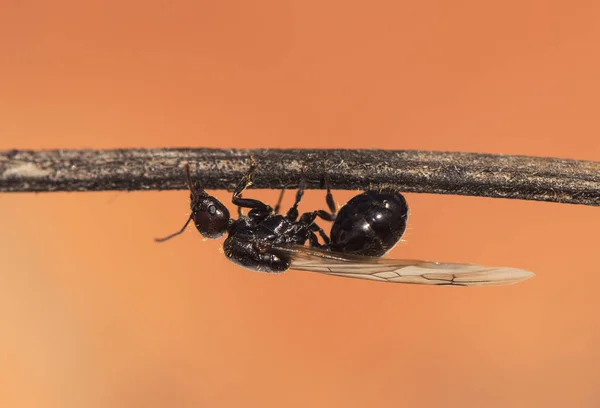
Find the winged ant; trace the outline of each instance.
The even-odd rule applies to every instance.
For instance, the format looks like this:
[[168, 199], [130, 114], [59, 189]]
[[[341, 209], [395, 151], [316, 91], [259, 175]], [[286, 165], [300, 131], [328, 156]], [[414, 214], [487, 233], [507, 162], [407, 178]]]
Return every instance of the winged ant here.
[[[254, 199], [242, 197], [242, 193], [252, 185], [256, 164], [253, 159], [250, 167], [233, 192], [232, 203], [238, 207], [239, 219], [233, 219], [224, 203], [206, 192], [201, 185], [192, 181], [189, 165], [185, 167], [191, 202], [191, 215], [181, 230], [156, 241], [163, 242], [184, 232], [191, 221], [205, 238], [217, 239], [227, 234], [223, 247], [225, 255], [233, 262], [250, 270], [272, 273], [280, 273], [290, 269], [319, 272], [324, 274], [389, 282], [438, 285], [468, 286], [513, 284], [535, 276], [532, 272], [511, 268], [411, 260], [387, 259], [381, 258], [398, 243], [405, 232], [409, 211], [406, 200], [401, 193], [392, 189], [368, 190], [354, 197], [338, 211], [333, 198], [329, 184], [325, 178], [327, 210], [317, 210], [299, 214], [298, 206], [302, 199], [307, 182], [301, 178], [293, 206], [284, 214], [279, 214], [283, 190], [275, 207]], [[329, 237], [317, 223], [317, 219], [333, 222]], [[242, 208], [250, 209], [246, 216], [242, 215]]]

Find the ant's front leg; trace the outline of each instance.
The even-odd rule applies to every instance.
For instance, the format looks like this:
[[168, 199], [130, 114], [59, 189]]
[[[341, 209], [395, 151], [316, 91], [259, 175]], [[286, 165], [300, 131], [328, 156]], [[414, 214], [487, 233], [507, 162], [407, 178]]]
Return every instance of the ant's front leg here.
[[256, 164], [253, 158], [252, 162], [249, 170], [243, 177], [234, 191], [232, 199], [233, 204], [238, 205], [238, 213], [241, 213], [241, 208], [250, 208], [249, 216], [256, 218], [263, 218], [273, 213], [272, 207], [258, 200], [242, 198], [242, 194], [245, 189], [253, 184], [252, 178], [256, 168]]

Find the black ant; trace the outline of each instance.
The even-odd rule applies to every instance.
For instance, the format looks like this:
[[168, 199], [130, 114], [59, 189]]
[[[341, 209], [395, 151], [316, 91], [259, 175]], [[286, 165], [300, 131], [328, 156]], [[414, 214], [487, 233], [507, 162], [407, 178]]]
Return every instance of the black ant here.
[[[329, 184], [325, 176], [326, 200], [329, 211], [319, 210], [299, 214], [298, 206], [302, 199], [306, 185], [305, 179], [300, 180], [294, 204], [285, 215], [279, 214], [284, 188], [274, 208], [258, 200], [241, 197], [243, 193], [251, 184], [257, 164], [252, 160], [250, 168], [234, 190], [232, 201], [238, 207], [239, 219], [233, 219], [225, 205], [216, 198], [210, 195], [197, 183], [193, 183], [188, 164], [185, 168], [191, 200], [191, 215], [181, 230], [156, 241], [163, 242], [184, 232], [192, 220], [203, 237], [215, 239], [227, 234], [223, 247], [225, 255], [233, 262], [250, 270], [274, 273], [280, 273], [290, 269], [320, 272], [326, 274], [391, 282], [465, 286], [476, 285], [494, 285], [515, 283], [533, 277], [531, 272], [510, 268], [497, 268], [466, 264], [454, 264], [424, 261], [387, 259], [381, 258], [399, 242], [405, 231], [409, 212], [406, 200], [400, 192], [390, 189], [368, 190], [354, 197], [337, 212]], [[333, 222], [329, 237], [317, 223], [317, 218]], [[250, 209], [246, 217], [242, 215], [241, 208]], [[324, 243], [319, 242], [319, 235]]]

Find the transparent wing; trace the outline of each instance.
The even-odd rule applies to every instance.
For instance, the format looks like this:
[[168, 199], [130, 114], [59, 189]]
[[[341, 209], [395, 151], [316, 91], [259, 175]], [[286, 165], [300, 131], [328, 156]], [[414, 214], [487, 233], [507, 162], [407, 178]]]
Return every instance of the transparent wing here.
[[464, 286], [505, 285], [517, 283], [535, 276], [532, 272], [519, 269], [503, 267], [489, 267], [467, 264], [444, 263], [413, 260], [404, 260], [359, 256], [334, 252], [301, 246], [278, 246], [271, 249], [281, 255], [292, 258], [290, 269], [323, 273], [329, 275], [365, 279], [384, 282], [416, 284]]

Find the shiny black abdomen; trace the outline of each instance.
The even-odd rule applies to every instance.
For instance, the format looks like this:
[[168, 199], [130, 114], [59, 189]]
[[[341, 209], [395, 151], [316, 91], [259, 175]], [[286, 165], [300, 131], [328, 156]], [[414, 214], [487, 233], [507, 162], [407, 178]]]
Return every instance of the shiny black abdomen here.
[[408, 204], [401, 193], [389, 190], [381, 191], [367, 191], [351, 199], [338, 213], [331, 230], [331, 240], [330, 249], [339, 252], [380, 257], [393, 248], [400, 240], [406, 229], [408, 214]]

